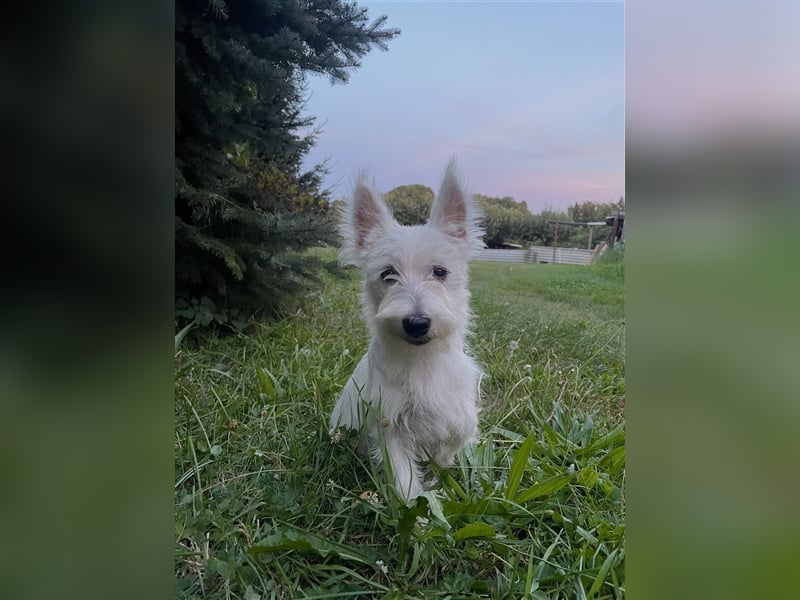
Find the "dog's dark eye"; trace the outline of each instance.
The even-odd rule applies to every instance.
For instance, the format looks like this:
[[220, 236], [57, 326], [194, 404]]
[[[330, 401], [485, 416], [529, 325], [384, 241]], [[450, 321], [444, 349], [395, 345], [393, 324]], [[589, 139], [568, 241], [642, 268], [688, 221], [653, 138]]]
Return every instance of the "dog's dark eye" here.
[[398, 274], [392, 267], [388, 267], [383, 270], [380, 276], [382, 281], [386, 283], [395, 283], [397, 279]]
[[439, 266], [433, 266], [432, 272], [435, 278], [440, 280], [444, 280], [448, 274], [448, 270], [443, 267]]

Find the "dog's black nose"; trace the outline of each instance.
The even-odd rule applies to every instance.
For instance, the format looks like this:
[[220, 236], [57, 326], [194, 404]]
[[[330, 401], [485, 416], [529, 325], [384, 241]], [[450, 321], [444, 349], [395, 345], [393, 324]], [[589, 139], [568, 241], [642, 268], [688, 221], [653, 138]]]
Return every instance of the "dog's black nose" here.
[[412, 315], [414, 316], [407, 317], [403, 319], [402, 323], [404, 331], [410, 336], [414, 338], [418, 338], [427, 334], [429, 330], [431, 322], [431, 318], [420, 315]]

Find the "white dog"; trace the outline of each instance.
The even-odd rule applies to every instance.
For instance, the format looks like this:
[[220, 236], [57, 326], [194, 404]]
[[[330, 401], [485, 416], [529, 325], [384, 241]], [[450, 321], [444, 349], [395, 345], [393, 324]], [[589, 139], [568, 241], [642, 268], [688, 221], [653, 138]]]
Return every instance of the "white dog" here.
[[341, 427], [362, 430], [362, 450], [368, 450], [374, 462], [380, 466], [385, 450], [395, 488], [405, 502], [423, 493], [425, 478], [420, 463], [431, 459], [441, 466], [451, 465], [456, 452], [476, 438], [478, 421], [477, 392], [481, 370], [465, 351], [470, 317], [468, 279], [468, 260], [473, 252], [483, 248], [480, 210], [461, 184], [454, 161], [450, 162], [426, 225], [400, 226], [393, 218], [389, 208], [363, 177], [358, 180], [352, 198], [342, 209], [342, 263], [359, 266], [364, 275], [363, 308], [371, 336], [370, 346], [343, 390], [331, 416], [331, 432]]

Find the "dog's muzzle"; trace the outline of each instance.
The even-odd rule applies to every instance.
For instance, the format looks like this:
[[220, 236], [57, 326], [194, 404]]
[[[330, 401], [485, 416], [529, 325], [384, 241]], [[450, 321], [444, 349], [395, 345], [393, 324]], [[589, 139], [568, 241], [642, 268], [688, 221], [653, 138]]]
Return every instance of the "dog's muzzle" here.
[[407, 341], [413, 344], [420, 345], [428, 342], [429, 338], [426, 337], [430, 331], [431, 319], [423, 315], [413, 315], [402, 319], [403, 330], [408, 336]]

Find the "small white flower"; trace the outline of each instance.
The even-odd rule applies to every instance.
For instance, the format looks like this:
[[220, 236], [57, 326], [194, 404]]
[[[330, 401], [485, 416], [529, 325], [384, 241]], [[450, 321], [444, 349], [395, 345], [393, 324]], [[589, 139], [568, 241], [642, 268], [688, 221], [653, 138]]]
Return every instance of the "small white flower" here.
[[509, 344], [509, 349], [512, 353], [518, 349], [519, 345], [519, 341], [517, 340], [512, 340]]
[[384, 575], [388, 575], [388, 568], [385, 564], [383, 560], [380, 559], [376, 561], [376, 564], [380, 569]]
[[350, 354], [349, 349], [345, 348], [347, 349], [344, 349], [343, 353], [344, 355], [348, 355]]
[[379, 503], [379, 497], [377, 493], [373, 491], [367, 491], [360, 493], [359, 498], [371, 504], [376, 505]]
[[530, 371], [532, 367], [532, 365], [530, 364], [525, 364], [523, 368], [524, 368], [525, 371]]

